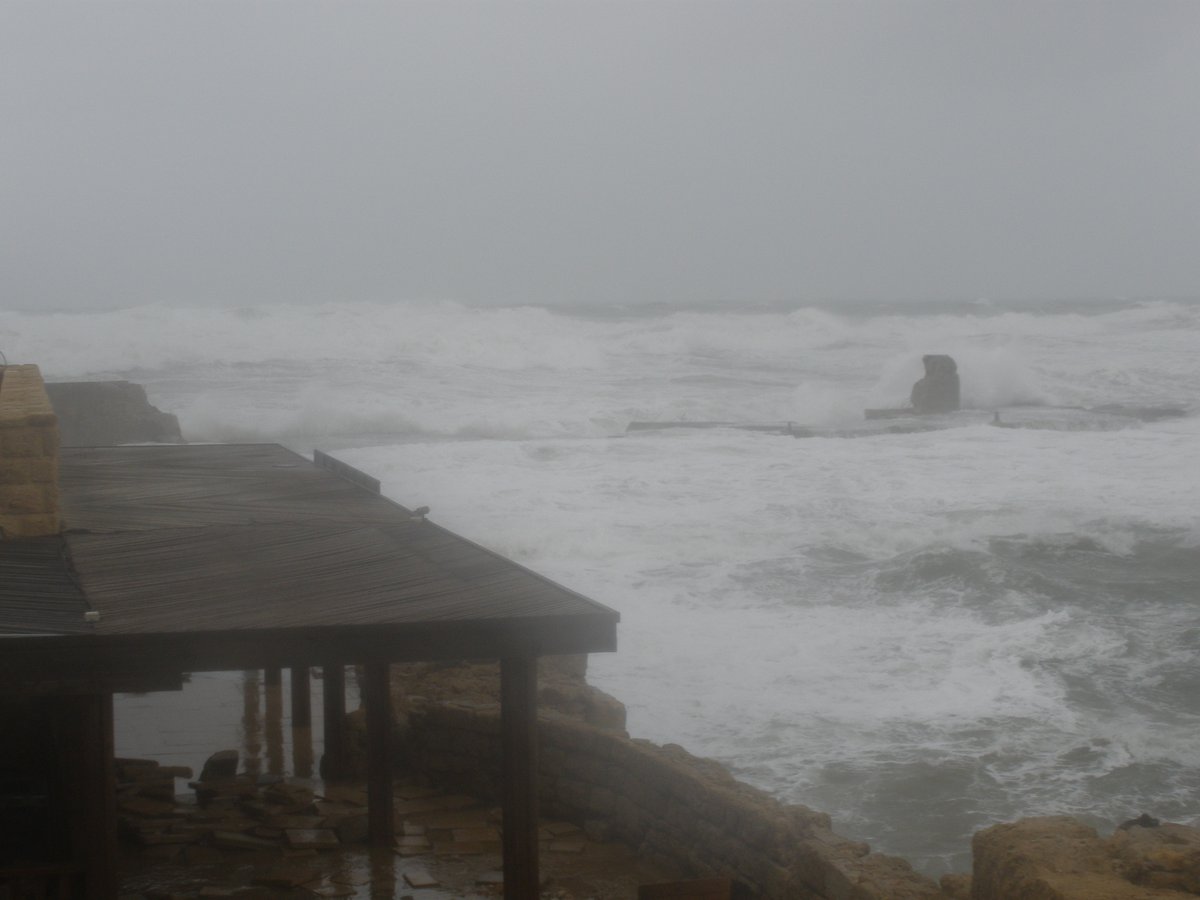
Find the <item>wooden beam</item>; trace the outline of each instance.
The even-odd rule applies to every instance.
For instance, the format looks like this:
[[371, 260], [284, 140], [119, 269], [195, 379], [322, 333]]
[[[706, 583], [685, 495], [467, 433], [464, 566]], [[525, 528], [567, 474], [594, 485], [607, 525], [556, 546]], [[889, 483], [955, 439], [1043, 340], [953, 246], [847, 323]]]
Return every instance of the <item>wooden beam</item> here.
[[323, 667], [323, 725], [324, 755], [320, 767], [321, 775], [327, 779], [345, 778], [347, 765], [345, 716], [346, 712], [345, 695], [345, 674], [344, 665], [340, 664], [328, 664]]
[[362, 690], [367, 722], [367, 777], [369, 838], [372, 845], [378, 847], [391, 847], [394, 841], [393, 792], [392, 716], [390, 682], [390, 665], [373, 663], [364, 667]]
[[536, 900], [539, 896], [537, 750], [537, 657], [507, 657], [501, 660], [501, 701], [503, 764], [502, 777], [504, 900]]
[[503, 658], [524, 655], [534, 643], [540, 655], [603, 652], [616, 650], [616, 614], [599, 614], [592, 616], [545, 616], [493, 621], [466, 621], [358, 626], [318, 626], [290, 629], [265, 629], [177, 634], [68, 635], [6, 640], [0, 659], [0, 692], [41, 680], [83, 679], [85, 685], [108, 673], [127, 671], [136, 662], [137, 670], [185, 672], [227, 671], [274, 666], [323, 665], [329, 659], [354, 660], [360, 663]]

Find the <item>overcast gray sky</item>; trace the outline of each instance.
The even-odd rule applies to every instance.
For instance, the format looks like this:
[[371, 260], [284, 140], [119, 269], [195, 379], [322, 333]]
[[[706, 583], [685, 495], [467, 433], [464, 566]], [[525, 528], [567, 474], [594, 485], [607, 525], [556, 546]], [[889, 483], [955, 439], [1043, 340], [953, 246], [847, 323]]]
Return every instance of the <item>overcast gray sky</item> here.
[[102, 307], [143, 303], [419, 299], [509, 303], [829, 300], [839, 298], [1200, 296], [1200, 2], [929, 2], [486, 2], [52, 2], [0, 2], [0, 304], [12, 307]]

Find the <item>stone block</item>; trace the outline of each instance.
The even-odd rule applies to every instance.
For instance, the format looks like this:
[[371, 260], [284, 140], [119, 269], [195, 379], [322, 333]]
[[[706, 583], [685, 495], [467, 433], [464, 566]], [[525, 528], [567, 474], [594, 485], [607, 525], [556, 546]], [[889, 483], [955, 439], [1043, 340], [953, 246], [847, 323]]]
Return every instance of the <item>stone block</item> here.
[[404, 879], [410, 886], [416, 889], [437, 887], [440, 883], [437, 879], [433, 878], [430, 874], [423, 866], [415, 865], [411, 865], [404, 870]]
[[60, 520], [56, 514], [48, 513], [29, 515], [17, 515], [7, 516], [0, 512], [0, 530], [5, 538], [34, 537], [55, 534], [60, 530]]
[[44, 436], [41, 429], [31, 427], [23, 425], [0, 427], [0, 458], [10, 459], [17, 458], [38, 458], [47, 455]]
[[61, 445], [60, 437], [58, 428], [50, 424], [45, 424], [40, 429], [40, 433], [42, 449], [42, 454], [47, 457], [56, 459]]
[[36, 480], [31, 477], [31, 467], [34, 462], [41, 461], [28, 458], [22, 458], [0, 457], [0, 486], [26, 484]]
[[29, 483], [36, 483], [57, 484], [58, 474], [58, 466], [57, 459], [51, 455], [44, 458], [26, 460], [25, 465]]
[[23, 483], [25, 484], [9, 484], [0, 488], [0, 515], [13, 515], [44, 514], [53, 511], [56, 492], [48, 491], [49, 485]]

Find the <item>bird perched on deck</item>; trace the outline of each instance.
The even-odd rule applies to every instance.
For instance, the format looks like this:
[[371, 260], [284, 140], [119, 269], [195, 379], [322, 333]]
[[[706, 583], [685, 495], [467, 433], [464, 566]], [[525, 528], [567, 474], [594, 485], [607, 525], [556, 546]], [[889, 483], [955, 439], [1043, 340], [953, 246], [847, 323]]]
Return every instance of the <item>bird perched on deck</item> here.
[[424, 521], [430, 510], [429, 506], [425, 505], [412, 510], [410, 517], [412, 521]]

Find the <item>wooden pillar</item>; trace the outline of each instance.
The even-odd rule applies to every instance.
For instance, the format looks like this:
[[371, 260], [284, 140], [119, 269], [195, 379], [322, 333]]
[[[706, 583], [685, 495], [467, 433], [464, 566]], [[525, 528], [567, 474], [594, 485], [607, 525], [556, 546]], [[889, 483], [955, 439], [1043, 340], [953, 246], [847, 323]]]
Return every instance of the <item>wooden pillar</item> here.
[[537, 748], [537, 657], [509, 657], [501, 661], [501, 697], [503, 772], [502, 778], [504, 899], [509, 900], [536, 900], [539, 896]]
[[284, 769], [283, 736], [283, 710], [282, 677], [280, 668], [269, 668], [264, 671], [264, 732], [266, 747], [267, 773], [281, 777]]
[[243, 670], [243, 717], [242, 722], [243, 744], [242, 752], [244, 772], [253, 776], [260, 775], [262, 743], [262, 722], [260, 716], [260, 699], [261, 677], [258, 669]]
[[309, 667], [293, 667], [290, 673], [293, 764], [293, 771], [296, 776], [302, 778], [311, 777], [313, 769], [312, 713], [311, 705], [310, 672]]
[[290, 674], [291, 702], [291, 711], [292, 727], [298, 728], [310, 727], [312, 723], [311, 711], [310, 673], [308, 667], [292, 667]]
[[67, 806], [73, 810], [69, 824], [72, 855], [83, 867], [83, 896], [88, 900], [116, 900], [119, 884], [116, 864], [118, 856], [115, 772], [113, 749], [113, 709], [111, 693], [70, 697], [61, 702], [64, 719], [62, 757], [68, 766], [63, 775]]
[[346, 771], [345, 686], [345, 669], [341, 663], [334, 665], [324, 665], [323, 670], [323, 701], [324, 755], [321, 766], [321, 774], [328, 779], [344, 778]]
[[367, 776], [369, 840], [372, 845], [378, 847], [391, 847], [394, 841], [393, 791], [392, 717], [390, 683], [390, 666], [384, 662], [365, 665], [362, 690], [367, 722]]

